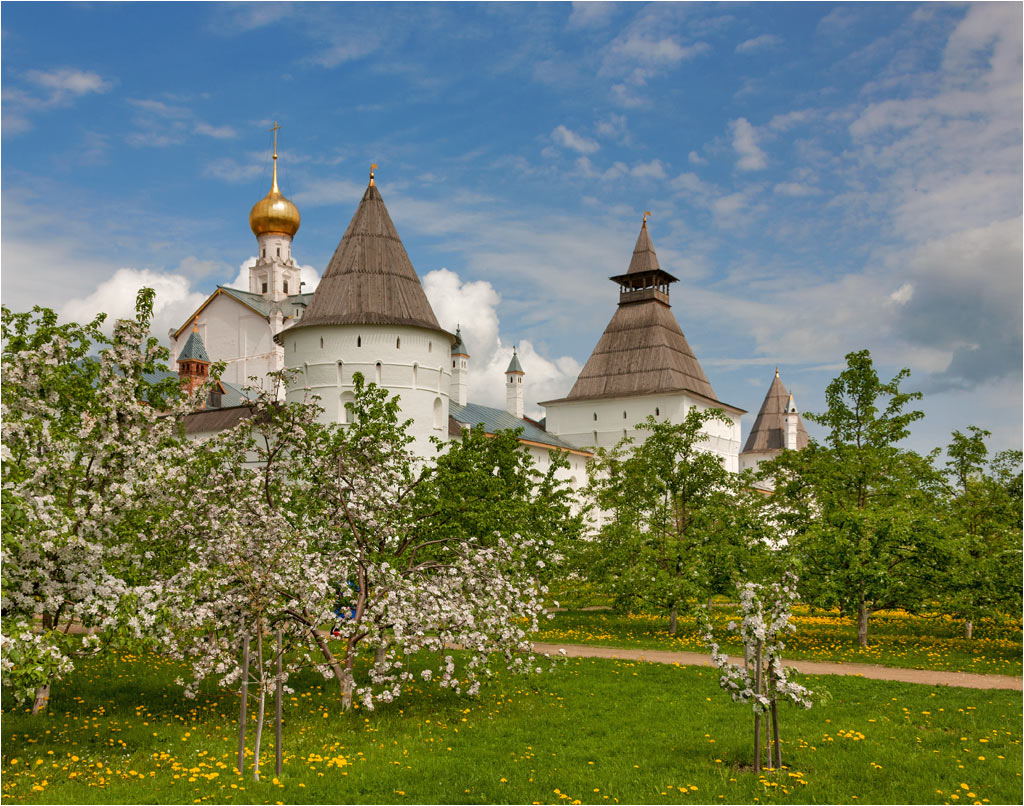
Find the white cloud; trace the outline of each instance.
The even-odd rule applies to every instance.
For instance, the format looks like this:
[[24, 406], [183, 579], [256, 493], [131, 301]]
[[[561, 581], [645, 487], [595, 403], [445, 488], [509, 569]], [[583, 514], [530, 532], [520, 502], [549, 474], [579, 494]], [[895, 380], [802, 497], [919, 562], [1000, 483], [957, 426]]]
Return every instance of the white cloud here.
[[29, 70], [23, 76], [29, 87], [18, 87], [15, 83], [17, 79], [6, 79], [3, 91], [3, 132], [5, 136], [23, 133], [32, 129], [31, 113], [66, 106], [85, 95], [108, 92], [113, 86], [113, 82], [103, 78], [97, 73], [69, 68], [50, 70]]
[[554, 140], [563, 147], [568, 148], [582, 154], [589, 154], [597, 151], [600, 147], [596, 141], [577, 134], [563, 125], [559, 125], [553, 130], [551, 135]]
[[900, 306], [904, 305], [910, 301], [913, 295], [914, 289], [913, 285], [909, 283], [904, 283], [895, 291], [889, 295], [889, 300], [895, 304]]
[[90, 93], [105, 93], [112, 87], [112, 83], [104, 79], [97, 73], [66, 68], [48, 71], [31, 70], [26, 73], [26, 78], [33, 83], [52, 91], [50, 103], [57, 103], [69, 97], [84, 95]]
[[611, 2], [573, 2], [568, 22], [568, 28], [593, 28], [607, 25], [616, 10], [616, 4]]
[[155, 288], [156, 294], [151, 332], [155, 336], [165, 341], [168, 329], [176, 328], [202, 304], [208, 296], [192, 289], [189, 280], [180, 274], [161, 272], [145, 269], [121, 268], [101, 283], [93, 292], [82, 298], [70, 300], [60, 307], [59, 312], [62, 317], [79, 322], [89, 321], [98, 313], [108, 313], [104, 328], [105, 332], [110, 333], [116, 319], [134, 317], [136, 294], [143, 287]]
[[777, 47], [782, 44], [782, 40], [779, 36], [772, 34], [764, 34], [744, 41], [735, 47], [735, 53], [747, 54], [758, 51]]
[[231, 126], [214, 126], [200, 121], [195, 124], [195, 132], [219, 139], [231, 139], [237, 137], [237, 133]]
[[740, 170], [747, 171], [763, 170], [766, 166], [766, 156], [757, 143], [757, 136], [756, 131], [746, 118], [739, 118], [730, 122], [730, 127], [732, 131], [732, 145], [739, 158], [737, 166]]
[[498, 312], [502, 299], [488, 281], [463, 282], [455, 272], [443, 268], [426, 273], [421, 282], [441, 327], [452, 332], [459, 326], [470, 357], [468, 399], [472, 402], [503, 409], [505, 402], [505, 372], [512, 354], [512, 345], [516, 346], [524, 371], [524, 395], [528, 416], [539, 417], [545, 416], [536, 402], [563, 396], [578, 376], [581, 366], [575, 359], [567, 356], [551, 359], [541, 354], [530, 339], [501, 338]]
[[688, 155], [688, 159], [691, 164], [698, 165], [702, 165], [707, 164], [707, 160], [702, 157], [695, 151], [691, 150]]
[[613, 139], [623, 142], [628, 141], [628, 134], [626, 126], [627, 120], [625, 116], [612, 113], [597, 123], [596, 130], [599, 135], [606, 138]]
[[664, 167], [658, 158], [646, 163], [636, 163], [630, 170], [630, 174], [636, 178], [646, 178], [661, 179], [665, 178], [665, 174]]

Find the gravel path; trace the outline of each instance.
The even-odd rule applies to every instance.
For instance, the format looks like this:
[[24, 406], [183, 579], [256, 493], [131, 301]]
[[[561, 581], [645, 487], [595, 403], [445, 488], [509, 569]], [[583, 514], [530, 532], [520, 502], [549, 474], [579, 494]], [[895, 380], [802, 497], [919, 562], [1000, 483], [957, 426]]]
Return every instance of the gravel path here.
[[[1022, 690], [1022, 678], [1002, 675], [908, 669], [865, 664], [850, 664], [794, 660], [785, 662], [785, 666], [797, 669], [801, 673], [817, 675], [849, 675], [882, 680], [983, 689], [997, 689]], [[568, 657], [592, 657], [690, 665], [711, 666], [710, 656], [698, 653], [645, 649], [628, 649], [604, 646], [565, 644], [533, 643], [533, 650], [538, 653], [556, 654], [562, 649]]]

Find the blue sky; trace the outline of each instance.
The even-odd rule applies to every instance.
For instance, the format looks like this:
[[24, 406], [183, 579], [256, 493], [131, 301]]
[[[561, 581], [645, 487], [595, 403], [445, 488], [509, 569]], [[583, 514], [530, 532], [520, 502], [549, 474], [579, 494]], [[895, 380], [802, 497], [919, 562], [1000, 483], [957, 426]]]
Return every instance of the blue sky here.
[[681, 279], [672, 288], [673, 310], [720, 399], [756, 413], [777, 365], [802, 411], [821, 410], [826, 386], [852, 350], [869, 348], [886, 380], [906, 365], [926, 415], [907, 444], [922, 451], [947, 442], [952, 429], [976, 424], [994, 432], [993, 447], [1021, 447], [1021, 4], [188, 4], [6, 3], [2, 15], [2, 297], [15, 310], [41, 303], [77, 319], [99, 310], [125, 315], [140, 283], [158, 287], [158, 331], [179, 325], [218, 283], [233, 283], [255, 250], [247, 211], [269, 188], [271, 123], [280, 120], [281, 186], [304, 217], [292, 251], [312, 279], [326, 265], [365, 187], [370, 162], [378, 163], [377, 182], [443, 326], [462, 324], [475, 372], [470, 397], [501, 406], [504, 363], [517, 343], [526, 369], [527, 405], [566, 394], [613, 312], [618, 291], [606, 278], [626, 269], [644, 209], [662, 266]]

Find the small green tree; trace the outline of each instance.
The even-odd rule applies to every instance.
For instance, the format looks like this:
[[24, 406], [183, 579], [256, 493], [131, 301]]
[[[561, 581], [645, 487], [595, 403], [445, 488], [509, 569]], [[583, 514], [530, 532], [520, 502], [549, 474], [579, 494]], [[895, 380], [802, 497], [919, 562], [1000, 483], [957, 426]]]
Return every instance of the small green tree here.
[[897, 444], [909, 434], [910, 425], [924, 415], [907, 407], [922, 395], [900, 391], [900, 384], [910, 373], [904, 368], [888, 383], [880, 382], [867, 350], [847, 354], [848, 367], [826, 388], [827, 411], [806, 416], [828, 429], [824, 446], [813, 440], [803, 451], [788, 451], [763, 466], [762, 474], [775, 480], [774, 506], [787, 533], [799, 570], [804, 598], [821, 607], [838, 606], [844, 614], [855, 614], [859, 645], [867, 646], [869, 616], [880, 609], [898, 607], [912, 609], [928, 599], [942, 549], [937, 507], [939, 491], [938, 478], [929, 458], [901, 449]]
[[942, 587], [944, 604], [950, 612], [966, 619], [966, 637], [971, 639], [975, 622], [980, 618], [1002, 612], [1019, 613], [1022, 605], [1021, 568], [1022, 531], [1021, 526], [1021, 451], [1003, 451], [990, 460], [985, 440], [991, 433], [971, 425], [967, 434], [954, 430], [948, 449], [946, 466], [949, 548], [950, 561], [945, 573]]
[[738, 523], [738, 514], [746, 511], [736, 477], [725, 469], [720, 457], [701, 447], [706, 440], [704, 428], [709, 422], [728, 421], [720, 410], [691, 408], [682, 423], [674, 424], [649, 418], [639, 427], [648, 432], [641, 445], [624, 438], [613, 451], [601, 450], [591, 466], [591, 492], [596, 505], [605, 518], [597, 540], [585, 545], [581, 560], [590, 579], [610, 585], [618, 607], [651, 606], [669, 614], [669, 633], [676, 633], [678, 615], [695, 600], [719, 591], [751, 549], [751, 542]]

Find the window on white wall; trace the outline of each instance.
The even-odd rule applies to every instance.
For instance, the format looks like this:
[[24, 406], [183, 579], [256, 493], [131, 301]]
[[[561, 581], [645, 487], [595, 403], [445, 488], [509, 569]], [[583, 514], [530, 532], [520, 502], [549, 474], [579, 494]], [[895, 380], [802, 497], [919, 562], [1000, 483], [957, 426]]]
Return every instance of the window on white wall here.
[[439, 397], [435, 399], [433, 406], [433, 425], [434, 429], [441, 429], [442, 425], [442, 421], [443, 407], [441, 399]]
[[382, 363], [378, 361], [375, 366], [375, 381], [377, 385], [381, 385], [382, 379]]
[[417, 388], [418, 380], [418, 364], [414, 363], [412, 369], [412, 388], [415, 389]]

